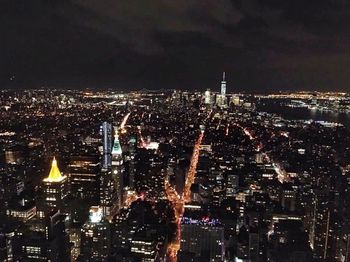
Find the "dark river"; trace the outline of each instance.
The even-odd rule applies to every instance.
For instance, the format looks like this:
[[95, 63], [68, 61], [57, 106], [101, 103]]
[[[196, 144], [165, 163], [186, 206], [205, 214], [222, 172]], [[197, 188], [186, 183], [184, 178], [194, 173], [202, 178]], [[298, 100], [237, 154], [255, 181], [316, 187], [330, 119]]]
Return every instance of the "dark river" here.
[[291, 120], [311, 120], [320, 121], [335, 122], [340, 123], [350, 129], [350, 113], [344, 113], [322, 112], [323, 111], [310, 110], [306, 108], [292, 108], [284, 105], [283, 101], [275, 100], [265, 99], [256, 103], [257, 109], [258, 111], [262, 111], [279, 115], [286, 119]]

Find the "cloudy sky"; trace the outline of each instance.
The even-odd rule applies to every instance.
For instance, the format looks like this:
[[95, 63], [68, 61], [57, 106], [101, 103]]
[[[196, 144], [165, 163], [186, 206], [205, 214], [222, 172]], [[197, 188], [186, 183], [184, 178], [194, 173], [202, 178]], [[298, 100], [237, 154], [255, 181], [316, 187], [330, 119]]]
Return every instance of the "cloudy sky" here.
[[350, 90], [350, 1], [342, 0], [166, 0], [0, 0], [0, 88], [33, 88], [43, 86], [78, 88], [90, 87], [123, 89], [164, 88], [175, 88], [203, 90], [207, 88], [219, 90], [219, 83], [222, 71], [226, 71], [228, 80], [228, 92], [234, 91], [261, 92], [279, 90]]

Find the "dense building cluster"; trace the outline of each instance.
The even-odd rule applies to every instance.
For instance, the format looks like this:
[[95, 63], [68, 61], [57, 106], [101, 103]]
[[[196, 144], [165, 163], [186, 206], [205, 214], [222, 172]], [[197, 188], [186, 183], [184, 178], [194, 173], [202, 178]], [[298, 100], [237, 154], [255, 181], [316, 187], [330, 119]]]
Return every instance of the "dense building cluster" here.
[[108, 91], [36, 90], [0, 93], [0, 261], [7, 261], [283, 261], [350, 261], [350, 130], [345, 126], [335, 123], [312, 121], [288, 120], [278, 115], [257, 110], [259, 105], [279, 98], [226, 93], [225, 73], [220, 92], [150, 91], [123, 93]]

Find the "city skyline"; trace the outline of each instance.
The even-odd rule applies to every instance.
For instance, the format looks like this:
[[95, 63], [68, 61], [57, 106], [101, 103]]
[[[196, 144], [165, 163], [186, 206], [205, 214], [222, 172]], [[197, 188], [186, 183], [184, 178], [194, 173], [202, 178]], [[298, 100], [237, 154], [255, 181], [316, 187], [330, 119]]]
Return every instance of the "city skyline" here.
[[6, 261], [52, 261], [56, 262], [81, 261], [179, 262], [196, 261], [202, 262], [247, 261], [257, 262], [294, 260], [299, 262], [348, 261], [350, 257], [349, 201], [350, 169], [350, 94], [335, 92], [303, 92], [262, 95], [231, 94], [226, 92], [226, 78], [224, 72], [217, 91], [193, 92], [177, 90], [153, 92], [143, 91], [118, 94], [114, 91], [43, 90], [5, 91], [0, 93], [0, 206], [0, 259]]
[[1, 0], [0, 8], [0, 261], [9, 262], [261, 262], [350, 262], [350, 50], [350, 0], [136, 0]]

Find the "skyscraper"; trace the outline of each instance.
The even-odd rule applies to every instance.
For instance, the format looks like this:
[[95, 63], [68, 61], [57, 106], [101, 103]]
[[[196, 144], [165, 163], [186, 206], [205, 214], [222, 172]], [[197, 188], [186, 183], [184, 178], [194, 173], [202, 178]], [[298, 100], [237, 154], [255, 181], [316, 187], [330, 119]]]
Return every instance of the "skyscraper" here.
[[101, 125], [101, 130], [103, 138], [103, 169], [107, 169], [111, 166], [111, 162], [112, 138], [112, 126], [111, 124], [107, 122], [103, 122], [102, 127]]
[[124, 185], [123, 180], [123, 175], [124, 171], [123, 164], [122, 149], [120, 144], [119, 137], [117, 131], [115, 133], [113, 148], [112, 151], [112, 175], [115, 182], [116, 190], [118, 200], [118, 207], [120, 208], [122, 204], [123, 189]]
[[107, 261], [110, 253], [111, 238], [110, 225], [103, 217], [103, 210], [99, 207], [93, 206], [90, 210], [90, 214], [89, 219], [82, 227], [81, 251], [80, 260], [78, 261]]
[[20, 261], [43, 261], [62, 262], [66, 262], [70, 261], [68, 243], [68, 238], [66, 233], [65, 222], [65, 216], [56, 210], [50, 210], [46, 215], [42, 222], [43, 222], [43, 230], [24, 230], [21, 234], [22, 239], [21, 246], [23, 257]]
[[55, 208], [62, 211], [64, 204], [64, 200], [68, 193], [67, 186], [67, 176], [62, 176], [57, 164], [57, 159], [53, 158], [51, 169], [48, 177], [43, 180], [44, 201], [43, 205], [47, 208]]
[[226, 85], [225, 72], [223, 72], [223, 78], [221, 82], [221, 91], [219, 95], [217, 95], [216, 99], [216, 103], [219, 107], [223, 107], [226, 106]]
[[77, 198], [89, 201], [96, 205], [98, 202], [99, 187], [100, 173], [100, 161], [97, 155], [87, 155], [82, 154], [78, 155], [75, 155], [70, 158], [70, 161], [68, 166], [69, 170], [69, 174], [70, 190], [72, 195]]
[[226, 97], [226, 83], [225, 76], [225, 72], [223, 72], [223, 78], [221, 82], [221, 95], [222, 97]]
[[205, 91], [205, 96], [204, 101], [205, 99], [204, 103], [205, 101], [205, 105], [210, 105], [211, 103], [211, 93], [209, 89]]
[[111, 170], [109, 168], [108, 170], [104, 170], [101, 172], [100, 183], [100, 207], [102, 208], [103, 216], [105, 217], [111, 215], [111, 211], [115, 209], [117, 204], [118, 204], [117, 197], [117, 193], [114, 179], [113, 179]]
[[201, 257], [203, 260], [203, 257], [209, 258], [210, 261], [223, 261], [224, 253], [224, 228], [217, 219], [213, 219], [208, 217], [203, 217], [202, 219], [198, 219], [191, 217], [182, 217], [181, 236], [181, 252], [189, 252], [193, 253], [197, 258]]
[[226, 195], [226, 197], [234, 197], [237, 189], [239, 186], [239, 177], [236, 175], [232, 174], [228, 174], [227, 177]]
[[331, 241], [333, 231], [331, 225], [331, 204], [329, 200], [329, 193], [325, 190], [317, 190], [316, 194], [314, 214], [314, 239], [312, 239], [314, 248], [314, 254], [317, 259], [323, 260], [330, 259], [329, 255], [331, 247]]

